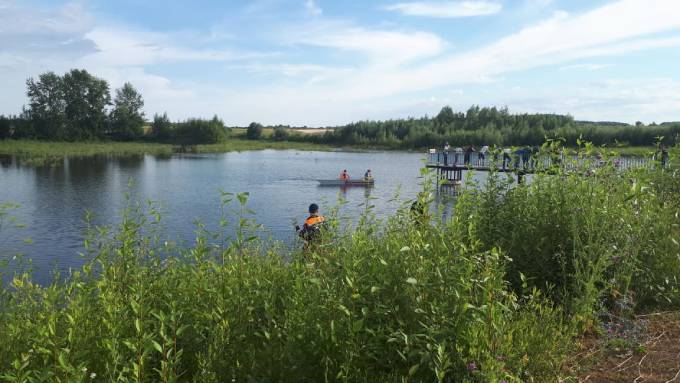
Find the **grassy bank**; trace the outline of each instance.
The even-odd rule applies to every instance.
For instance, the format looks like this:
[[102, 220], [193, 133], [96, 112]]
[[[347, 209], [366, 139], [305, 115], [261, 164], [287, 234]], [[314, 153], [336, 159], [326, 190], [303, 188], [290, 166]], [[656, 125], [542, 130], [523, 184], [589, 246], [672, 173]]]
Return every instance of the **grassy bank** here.
[[[603, 337], [626, 338], [626, 332], [605, 332], [636, 312], [680, 306], [680, 268], [679, 247], [680, 173], [667, 170], [623, 174], [601, 168], [588, 178], [571, 172], [560, 177], [538, 175], [528, 184], [511, 187], [504, 174], [492, 174], [483, 185], [470, 185], [459, 198], [453, 216], [444, 222], [431, 216], [414, 216], [407, 204], [388, 219], [378, 222], [369, 208], [355, 228], [344, 229], [331, 210], [322, 243], [306, 252], [268, 246], [251, 235], [256, 226], [247, 212], [247, 194], [223, 196], [223, 222], [235, 222], [237, 235], [229, 238], [199, 228], [194, 246], [177, 247], [164, 241], [154, 209], [132, 202], [119, 225], [111, 229], [94, 228], [87, 243], [90, 262], [63, 281], [42, 287], [31, 282], [31, 274], [17, 273], [0, 292], [0, 374], [6, 381], [88, 381], [93, 377], [105, 381], [222, 382], [226, 381], [471, 382], [557, 381], [565, 377], [563, 366], [580, 333], [599, 334]], [[428, 204], [430, 199], [421, 194], [421, 203]]]
[[[65, 157], [84, 157], [98, 155], [120, 155], [118, 156], [149, 154], [173, 154], [173, 145], [156, 143], [122, 142], [57, 142], [22, 140], [0, 140], [0, 155], [9, 155], [18, 156], [26, 161], [39, 164], [61, 159]], [[331, 150], [330, 146], [308, 143], [281, 141], [256, 141], [241, 139], [229, 139], [222, 143], [209, 145], [200, 145], [196, 146], [198, 153], [212, 153], [234, 151], [271, 149], [325, 150]]]

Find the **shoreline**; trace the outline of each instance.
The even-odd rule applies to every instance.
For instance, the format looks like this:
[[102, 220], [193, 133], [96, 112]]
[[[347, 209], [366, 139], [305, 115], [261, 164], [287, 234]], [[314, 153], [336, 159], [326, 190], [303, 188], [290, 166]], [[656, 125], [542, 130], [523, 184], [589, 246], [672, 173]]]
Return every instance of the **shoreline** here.
[[[87, 157], [101, 155], [123, 156], [148, 154], [155, 155], [169, 155], [176, 154], [175, 149], [178, 145], [160, 143], [103, 141], [83, 142], [69, 142], [22, 140], [0, 140], [0, 156], [16, 156], [25, 161], [40, 163], [47, 162], [68, 157]], [[399, 148], [375, 146], [338, 146], [327, 144], [320, 144], [305, 142], [289, 141], [250, 140], [239, 138], [232, 138], [221, 143], [197, 145], [195, 153], [223, 153], [235, 151], [264, 150], [270, 149], [277, 150], [335, 151], [360, 152], [382, 151], [421, 152], [425, 153], [427, 149]], [[657, 149], [651, 146], [641, 146], [639, 147], [603, 147], [602, 149], [616, 152], [623, 155], [647, 156], [654, 153]], [[672, 153], [677, 151], [671, 148]]]

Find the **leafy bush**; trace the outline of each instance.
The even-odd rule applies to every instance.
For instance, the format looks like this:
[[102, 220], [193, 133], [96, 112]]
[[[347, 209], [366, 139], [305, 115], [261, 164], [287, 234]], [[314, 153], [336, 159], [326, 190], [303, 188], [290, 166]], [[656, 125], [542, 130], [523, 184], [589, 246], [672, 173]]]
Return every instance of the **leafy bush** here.
[[273, 136], [274, 140], [279, 141], [283, 141], [287, 139], [290, 135], [288, 129], [287, 129], [283, 127], [276, 127], [274, 130]]
[[[198, 227], [195, 245], [185, 248], [166, 243], [159, 231], [160, 213], [132, 202], [115, 231], [95, 227], [87, 243], [90, 260], [82, 269], [45, 287], [31, 283], [30, 274], [18, 272], [0, 292], [0, 370], [7, 381], [83, 381], [90, 375], [106, 381], [400, 381], [555, 381], [574, 336], [597, 320], [594, 313], [603, 308], [615, 309], [616, 299], [633, 296], [641, 307], [680, 304], [678, 244], [677, 175], [669, 170], [621, 173], [605, 167], [586, 173], [578, 160], [568, 172], [556, 170], [556, 175], [537, 175], [528, 184], [510, 185], [501, 173], [491, 173], [485, 184], [463, 190], [451, 220], [415, 223], [407, 204], [386, 221], [377, 221], [369, 205], [354, 229], [341, 229], [336, 210], [329, 214], [322, 241], [306, 251], [291, 251], [260, 241], [254, 234], [257, 229], [246, 207], [247, 193], [236, 195], [236, 234], [230, 239], [224, 235], [229, 216], [222, 215], [217, 233]], [[222, 211], [229, 211], [233, 195], [222, 193]], [[419, 201], [427, 205], [427, 187]]]
[[226, 129], [224, 126], [223, 122], [216, 117], [211, 120], [191, 119], [181, 123], [178, 123], [175, 129], [175, 134], [174, 141], [179, 144], [186, 145], [209, 144], [219, 143], [226, 138]]
[[246, 137], [249, 139], [253, 140], [260, 139], [262, 135], [263, 130], [263, 126], [261, 124], [254, 122], [252, 122], [248, 127], [246, 133]]

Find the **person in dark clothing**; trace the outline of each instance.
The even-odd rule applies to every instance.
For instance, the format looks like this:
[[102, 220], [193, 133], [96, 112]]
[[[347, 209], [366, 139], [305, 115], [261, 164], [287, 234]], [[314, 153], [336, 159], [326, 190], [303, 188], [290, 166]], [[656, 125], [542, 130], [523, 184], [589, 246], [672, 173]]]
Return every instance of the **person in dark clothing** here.
[[294, 226], [297, 233], [305, 242], [305, 250], [312, 243], [316, 242], [320, 239], [321, 231], [322, 227], [325, 221], [325, 217], [319, 214], [319, 208], [317, 204], [313, 203], [309, 206], [309, 217], [305, 221], [301, 229], [300, 226]]
[[472, 153], [473, 153], [476, 151], [474, 147], [471, 145], [466, 148], [464, 156], [464, 161], [465, 165], [469, 165]]
[[414, 202], [411, 204], [410, 211], [413, 220], [416, 225], [421, 226], [427, 224], [429, 221], [428, 207], [429, 203], [429, 195], [425, 192], [420, 192]]
[[661, 166], [664, 167], [667, 165], [669, 157], [669, 154], [667, 148], [664, 144], [660, 144], [659, 146], [660, 154]]

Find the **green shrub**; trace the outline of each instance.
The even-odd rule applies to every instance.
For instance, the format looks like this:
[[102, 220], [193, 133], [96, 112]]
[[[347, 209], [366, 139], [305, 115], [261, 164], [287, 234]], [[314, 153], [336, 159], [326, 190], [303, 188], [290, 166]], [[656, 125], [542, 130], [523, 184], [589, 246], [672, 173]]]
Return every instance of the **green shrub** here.
[[261, 124], [254, 122], [252, 122], [248, 127], [246, 131], [246, 136], [248, 139], [255, 140], [260, 139], [262, 135], [263, 130], [263, 126]]

